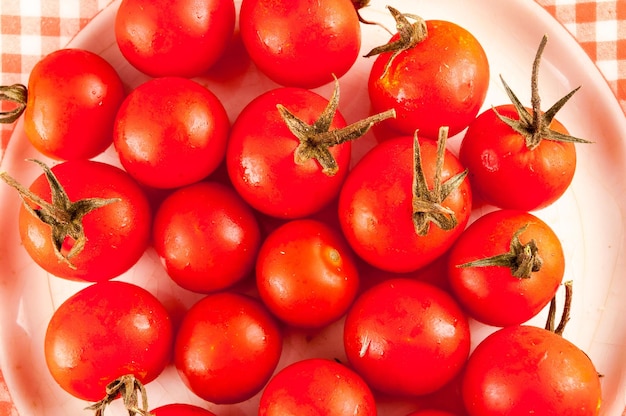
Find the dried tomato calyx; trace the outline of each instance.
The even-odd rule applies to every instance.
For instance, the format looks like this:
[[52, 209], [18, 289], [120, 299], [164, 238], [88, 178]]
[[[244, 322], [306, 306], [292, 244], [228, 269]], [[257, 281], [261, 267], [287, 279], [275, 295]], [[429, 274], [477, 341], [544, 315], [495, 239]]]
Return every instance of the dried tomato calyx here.
[[9, 86], [0, 86], [0, 101], [5, 101], [16, 104], [15, 108], [5, 111], [0, 112], [0, 123], [9, 124], [17, 120], [25, 110], [28, 96], [27, 87], [22, 84], [14, 84]]
[[446, 148], [446, 142], [449, 128], [444, 126], [440, 128], [437, 143], [437, 159], [433, 190], [428, 188], [422, 163], [420, 147], [417, 132], [414, 133], [413, 184], [412, 206], [413, 212], [412, 217], [415, 230], [418, 235], [422, 236], [427, 235], [431, 222], [443, 230], [452, 230], [458, 223], [454, 211], [442, 205], [446, 197], [453, 191], [458, 188], [468, 174], [467, 169], [442, 182], [442, 173]]
[[556, 313], [556, 294], [552, 299], [550, 303], [548, 315], [545, 327], [545, 329], [554, 333], [562, 336], [565, 329], [566, 325], [570, 319], [571, 306], [573, 295], [573, 283], [571, 280], [564, 282], [565, 294], [565, 299], [562, 314], [558, 326], [555, 327]]
[[315, 122], [310, 125], [297, 117], [282, 105], [278, 103], [277, 108], [290, 131], [297, 137], [300, 143], [294, 153], [294, 163], [303, 164], [311, 159], [317, 160], [322, 167], [322, 172], [329, 176], [335, 175], [339, 169], [335, 159], [328, 149], [333, 146], [360, 138], [375, 124], [386, 119], [395, 117], [395, 110], [391, 109], [371, 116], [339, 129], [330, 130], [331, 125], [338, 108], [339, 98], [339, 83], [335, 77], [335, 85], [332, 96], [323, 112]]
[[514, 233], [510, 242], [509, 252], [465, 263], [457, 266], [461, 268], [472, 267], [483, 267], [496, 266], [507, 267], [511, 270], [512, 276], [522, 279], [525, 278], [530, 278], [532, 273], [540, 271], [543, 264], [543, 260], [539, 254], [539, 249], [534, 239], [531, 239], [528, 243], [524, 244], [520, 242], [519, 237], [528, 227], [528, 223]]
[[[400, 53], [414, 47], [428, 37], [428, 32], [425, 20], [419, 16], [411, 14], [404, 14], [391, 6], [387, 6], [396, 23], [396, 27], [399, 37], [395, 40], [383, 45], [374, 48], [364, 56], [369, 57], [392, 51], [393, 53], [387, 62], [381, 75], [381, 78], [385, 76], [392, 63]], [[408, 19], [415, 20], [412, 22]]]
[[545, 112], [541, 112], [541, 101], [538, 89], [538, 75], [541, 58], [547, 42], [547, 36], [544, 35], [537, 51], [533, 64], [531, 79], [531, 100], [532, 112], [527, 109], [521, 102], [501, 76], [500, 77], [507, 94], [515, 108], [518, 114], [518, 120], [503, 116], [494, 108], [493, 110], [501, 121], [508, 125], [514, 130], [525, 138], [525, 142], [528, 149], [532, 150], [538, 146], [542, 140], [548, 140], [564, 142], [583, 143], [591, 143], [588, 140], [561, 133], [551, 129], [550, 125], [557, 113], [565, 104], [580, 88], [580, 86], [571, 91], [557, 102]]
[[[120, 200], [119, 198], [106, 199], [102, 198], [87, 198], [72, 202], [52, 171], [45, 163], [37, 160], [29, 159], [41, 166], [51, 189], [51, 203], [30, 191], [5, 172], [0, 172], [0, 178], [17, 190], [24, 203], [26, 210], [43, 222], [51, 227], [52, 239], [56, 256], [70, 267], [76, 268], [71, 262], [72, 258], [81, 252], [85, 245], [86, 239], [82, 222], [84, 216], [92, 211]], [[62, 252], [63, 245], [68, 237], [73, 240], [73, 245], [67, 253]]]
[[[130, 416], [138, 415], [139, 416], [153, 416], [148, 410], [148, 404], [146, 391], [144, 385], [132, 375], [125, 375], [113, 381], [106, 386], [106, 395], [102, 400], [86, 408], [86, 410], [90, 410], [95, 411], [94, 416], [103, 416], [105, 408], [118, 397], [121, 397], [122, 401]], [[140, 408], [139, 404], [139, 395], [141, 395], [142, 400]]]
[[370, 5], [370, 0], [352, 0], [352, 3], [355, 8], [357, 15], [359, 21], [364, 24], [373, 25], [377, 25], [379, 26], [388, 32], [388, 33], [393, 34], [390, 30], [380, 23], [376, 22], [374, 22], [364, 19], [360, 13], [361, 9], [366, 7]]

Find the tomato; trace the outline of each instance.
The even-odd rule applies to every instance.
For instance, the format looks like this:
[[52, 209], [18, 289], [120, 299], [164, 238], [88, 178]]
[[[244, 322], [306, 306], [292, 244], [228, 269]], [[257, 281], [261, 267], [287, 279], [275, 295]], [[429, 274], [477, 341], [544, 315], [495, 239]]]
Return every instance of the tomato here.
[[115, 38], [122, 55], [138, 70], [152, 77], [174, 76], [191, 77], [202, 75], [218, 61], [233, 35], [235, 26], [235, 8], [233, 0], [206, 0], [201, 2], [190, 0], [181, 0], [174, 2], [167, 0], [123, 0], [120, 4], [115, 19]]
[[230, 126], [227, 114], [220, 100], [208, 89], [192, 80], [176, 77], [165, 77], [150, 80], [134, 89], [123, 102], [115, 119], [114, 134], [113, 141], [123, 167], [140, 182], [153, 188], [174, 188], [197, 182], [215, 171], [224, 157]]
[[[300, 140], [291, 131], [277, 109], [277, 103], [282, 105], [307, 124], [313, 124], [324, 112], [330, 102], [312, 91], [296, 88], [279, 88], [267, 92], [252, 100], [240, 113], [233, 125], [226, 152], [226, 158], [228, 173], [233, 185], [240, 195], [255, 209], [269, 215], [282, 218], [297, 218], [306, 216], [320, 210], [336, 197], [348, 171], [351, 155], [351, 142], [330, 146], [327, 150], [336, 162], [337, 169], [335, 174], [327, 175], [317, 160], [312, 158], [297, 164], [294, 160], [294, 154], [300, 147]], [[340, 113], [333, 113], [327, 124], [332, 131], [346, 126], [346, 122]]]
[[80, 49], [61, 49], [47, 55], [34, 65], [29, 77], [27, 100], [24, 113], [24, 130], [29, 140], [35, 148], [46, 156], [59, 160], [90, 159], [103, 152], [112, 142], [113, 122], [117, 111], [125, 96], [124, 86], [117, 72], [106, 60], [92, 52]]
[[359, 54], [361, 42], [360, 26], [358, 16], [350, 0], [304, 0], [295, 2], [291, 0], [242, 0], [239, 22], [243, 42], [252, 60], [261, 71], [274, 81], [282, 85], [305, 88], [314, 88], [331, 82], [334, 76], [341, 77], [352, 67]]
[[208, 295], [193, 305], [184, 317], [176, 337], [174, 353], [176, 367], [184, 383], [190, 390], [203, 399], [217, 404], [241, 402], [250, 398], [260, 391], [270, 378], [276, 367], [282, 351], [282, 334], [275, 320], [258, 300], [232, 292], [224, 292]]
[[155, 379], [169, 362], [173, 343], [173, 328], [167, 312], [158, 299], [145, 289], [119, 280], [92, 284], [76, 293], [61, 304], [50, 319], [45, 336], [44, 347], [46, 363], [54, 379], [67, 392], [83, 400], [93, 401], [100, 400], [105, 394], [105, 387], [111, 382], [127, 374], [133, 374], [141, 383], [145, 384]]
[[[350, 245], [363, 260], [380, 269], [393, 272], [410, 272], [425, 266], [446, 252], [463, 230], [468, 221], [471, 210], [471, 191], [468, 180], [464, 178], [464, 169], [455, 156], [445, 148], [445, 139], [437, 144], [429, 140], [423, 140], [418, 145], [417, 138], [403, 136], [382, 142], [367, 153], [350, 172], [342, 188], [339, 198], [339, 216], [341, 227]], [[436, 161], [442, 157], [443, 161], [439, 174]], [[413, 163], [417, 151], [420, 155], [420, 163]], [[414, 178], [422, 185], [414, 186]]]
[[158, 407], [150, 411], [151, 416], [214, 416], [216, 415], [212, 412], [203, 408], [194, 405], [179, 403], [175, 403]]
[[448, 272], [451, 288], [456, 298], [473, 318], [492, 326], [504, 326], [524, 323], [544, 308], [554, 296], [563, 278], [565, 266], [564, 254], [559, 238], [544, 221], [527, 212], [507, 210], [498, 210], [484, 215], [471, 224], [455, 243], [449, 255]]
[[180, 286], [195, 292], [206, 293], [230, 287], [252, 273], [255, 260], [261, 241], [261, 236], [259, 226], [252, 211], [231, 188], [216, 182], [200, 182], [179, 189], [167, 197], [157, 210], [152, 231], [154, 248], [161, 258], [169, 276]]
[[396, 396], [416, 396], [434, 392], [449, 382], [461, 371], [470, 351], [470, 332], [468, 320], [455, 300], [446, 292], [427, 283], [404, 278], [386, 280], [364, 292], [355, 302], [349, 311], [345, 322], [343, 339], [348, 360], [356, 372], [375, 390]]
[[38, 265], [51, 274], [67, 279], [92, 282], [108, 280], [118, 276], [135, 264], [143, 254], [149, 242], [152, 213], [146, 196], [134, 180], [124, 171], [111, 165], [95, 161], [75, 160], [57, 164], [51, 169], [41, 162], [44, 173], [34, 180], [29, 189], [23, 188], [4, 173], [0, 175], [13, 186], [20, 186], [20, 193], [25, 202], [19, 212], [18, 224], [21, 241], [26, 251]]
[[273, 231], [265, 240], [260, 250], [256, 266], [256, 279], [260, 297], [272, 313], [284, 322], [294, 326], [316, 328], [322, 327], [339, 319], [347, 310], [356, 296], [359, 283], [358, 271], [350, 250], [341, 233], [322, 222], [308, 219], [290, 221]]
[[[412, 134], [417, 129], [422, 137], [436, 139], [441, 125], [449, 126], [451, 136], [465, 129], [478, 113], [485, 99], [490, 79], [489, 62], [480, 42], [466, 29], [448, 21], [432, 20], [411, 22], [397, 10], [390, 8], [397, 22], [403, 21], [407, 28], [411, 26], [414, 38], [409, 39], [397, 32], [386, 45], [371, 51], [367, 56], [378, 54], [371, 68], [368, 83], [368, 89], [373, 111], [394, 107], [398, 116], [379, 125], [403, 134]], [[391, 46], [399, 44], [404, 48], [385, 51]], [[409, 43], [411, 39], [418, 42]]]
[[588, 356], [576, 346], [561, 336], [542, 328], [514, 325], [496, 331], [481, 342], [470, 356], [464, 377], [462, 391], [466, 407], [470, 415], [527, 415], [532, 414], [570, 416], [597, 415], [600, 406], [601, 394], [601, 386], [598, 374]]
[[427, 409], [423, 410], [419, 410], [414, 412], [412, 412], [405, 416], [458, 416], [453, 413], [447, 411], [434, 409]]
[[327, 359], [319, 358], [310, 358], [290, 364], [277, 373], [266, 386], [262, 394], [259, 406], [258, 416], [282, 416], [287, 415], [310, 416], [324, 415], [343, 416], [371, 416], [376, 415], [376, 408], [373, 395], [366, 383], [353, 371], [344, 365]]
[[532, 108], [525, 108], [505, 82], [504, 87], [513, 103], [500, 105], [482, 113], [471, 123], [464, 136], [459, 152], [459, 156], [463, 164], [469, 169], [472, 186], [478, 196], [488, 203], [501, 208], [528, 211], [536, 210], [549, 206], [563, 195], [573, 180], [576, 166], [576, 151], [574, 143], [586, 143], [586, 140], [570, 136], [566, 128], [555, 117], [556, 113], [577, 90], [573, 90], [545, 112], [541, 111], [538, 87], [538, 74], [539, 62], [547, 40], [544, 36], [537, 53], [533, 67], [531, 95]]

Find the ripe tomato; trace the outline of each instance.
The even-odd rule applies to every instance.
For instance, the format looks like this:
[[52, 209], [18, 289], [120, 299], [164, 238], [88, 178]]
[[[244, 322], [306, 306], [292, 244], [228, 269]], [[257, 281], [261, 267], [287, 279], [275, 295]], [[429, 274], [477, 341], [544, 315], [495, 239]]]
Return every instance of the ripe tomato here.
[[[468, 221], [471, 211], [471, 192], [468, 180], [464, 178], [464, 169], [454, 155], [445, 148], [445, 140], [440, 140], [438, 145], [428, 139], [417, 144], [417, 138], [403, 136], [380, 143], [366, 154], [350, 172], [342, 188], [339, 198], [339, 216], [341, 227], [350, 245], [359, 256], [370, 264], [383, 270], [394, 272], [408, 272], [416, 270], [432, 262], [446, 251], [460, 235]], [[421, 162], [413, 162], [418, 152]], [[442, 165], [437, 164], [437, 159], [443, 159]], [[414, 185], [414, 179], [422, 185]]]
[[564, 254], [558, 237], [544, 221], [527, 212], [507, 210], [499, 210], [487, 214], [479, 218], [469, 226], [455, 243], [449, 255], [448, 274], [452, 291], [469, 315], [482, 322], [494, 326], [504, 326], [524, 323], [535, 315], [547, 305], [554, 296], [563, 278], [565, 266]]
[[601, 398], [601, 387], [598, 373], [588, 356], [576, 346], [559, 335], [545, 329], [529, 326], [518, 326], [514, 325], [500, 329], [489, 336], [480, 343], [469, 358], [464, 377], [462, 391], [466, 407], [470, 415], [529, 415], [590, 416], [598, 414]]
[[[138, 261], [148, 245], [152, 215], [150, 206], [144, 193], [126, 172], [114, 166], [94, 161], [77, 160], [60, 163], [49, 169], [43, 162], [38, 162], [45, 172], [33, 182], [28, 190], [23, 188], [19, 191], [26, 201], [19, 212], [19, 229], [22, 245], [35, 262], [49, 273], [66, 279], [96, 282], [112, 279], [126, 271]], [[2, 179], [11, 181], [8, 176], [2, 174]]]
[[[226, 153], [226, 160], [228, 173], [233, 185], [240, 195], [254, 208], [268, 215], [284, 218], [294, 218], [303, 217], [318, 211], [330, 202], [336, 197], [348, 171], [351, 155], [351, 143], [349, 142], [328, 147], [327, 151], [336, 162], [336, 174], [327, 175], [317, 160], [312, 158], [300, 163], [294, 161], [296, 151], [301, 147], [299, 138], [294, 135], [277, 109], [277, 105], [281, 104], [305, 123], [312, 124], [316, 122], [328, 107], [330, 101], [309, 90], [294, 88], [278, 88], [262, 94], [248, 104], [239, 115], [233, 125]], [[332, 131], [347, 126], [341, 114], [333, 111], [325, 125]]]
[[276, 229], [265, 239], [258, 256], [256, 267], [256, 275], [257, 287], [261, 298], [271, 312], [284, 322], [294, 326], [315, 328], [325, 326], [339, 319], [347, 310], [356, 296], [359, 282], [358, 272], [349, 247], [340, 232], [319, 221], [308, 219], [290, 221]]
[[274, 319], [258, 300], [242, 295], [229, 292], [223, 292], [206, 296], [191, 307], [184, 317], [176, 337], [174, 353], [175, 364], [181, 377], [190, 390], [203, 399], [217, 404], [241, 402], [250, 398], [260, 391], [270, 378], [276, 367], [282, 351], [282, 335], [278, 326]]
[[206, 293], [230, 287], [251, 273], [261, 241], [261, 236], [259, 226], [252, 211], [231, 188], [216, 182], [200, 182], [179, 189], [167, 197], [159, 207], [156, 213], [152, 231], [155, 250], [161, 258], [169, 276], [180, 286], [195, 292]]
[[361, 42], [361, 31], [358, 16], [350, 0], [242, 0], [239, 22], [243, 42], [252, 60], [262, 72], [274, 81], [282, 85], [305, 88], [314, 88], [331, 82], [334, 76], [341, 77], [352, 67], [359, 54]]
[[61, 387], [69, 393], [83, 400], [94, 401], [100, 400], [105, 394], [107, 384], [125, 375], [131, 374], [144, 384], [154, 380], [162, 371], [170, 360], [173, 340], [173, 327], [167, 312], [157, 298], [143, 288], [125, 282], [110, 281], [93, 284], [81, 290], [63, 302], [54, 313], [47, 327], [44, 344], [46, 363], [53, 377]]
[[409, 414], [405, 416], [458, 416], [454, 413], [442, 410], [434, 409], [425, 409], [409, 413]]
[[293, 363], [284, 368], [275, 375], [266, 386], [262, 394], [259, 406], [258, 416], [282, 416], [287, 415], [310, 416], [324, 415], [343, 416], [371, 416], [376, 415], [376, 408], [373, 394], [365, 382], [354, 372], [344, 365], [327, 359], [317, 358], [312, 358]]
[[150, 80], [134, 89], [123, 102], [116, 117], [113, 141], [123, 167], [140, 182], [153, 188], [175, 188], [196, 182], [206, 177], [217, 169], [224, 156], [230, 125], [227, 114], [221, 102], [211, 91], [194, 81], [188, 79], [175, 77], [164, 77]]
[[194, 405], [179, 403], [178, 403], [161, 406], [150, 411], [150, 415], [155, 416], [214, 416], [216, 415], [212, 412], [203, 408]]
[[[466, 29], [448, 21], [432, 20], [411, 22], [397, 10], [389, 7], [397, 22], [404, 21], [405, 28], [411, 27], [416, 43], [409, 43], [410, 32], [400, 37], [401, 31], [392, 37], [387, 45], [375, 49], [366, 56], [378, 55], [371, 68], [368, 84], [368, 90], [374, 112], [393, 107], [397, 113], [397, 118], [383, 122], [380, 126], [390, 128], [402, 134], [411, 134], [418, 129], [420, 136], [433, 139], [437, 137], [440, 126], [449, 126], [451, 136], [465, 129], [475, 117], [484, 102], [488, 88], [490, 76], [488, 59], [479, 41]], [[403, 48], [387, 50], [400, 44]]]
[[179, 0], [174, 3], [168, 0], [124, 0], [120, 3], [115, 20], [115, 38], [122, 54], [135, 68], [152, 77], [175, 76], [192, 77], [204, 74], [221, 56], [234, 33], [236, 12], [233, 0], [207, 0], [199, 2], [192, 0]]
[[344, 329], [344, 345], [348, 360], [356, 372], [375, 390], [396, 396], [416, 396], [434, 392], [449, 382], [461, 371], [470, 351], [470, 333], [469, 324], [463, 312], [454, 299], [445, 291], [424, 282], [403, 278], [386, 280], [364, 292], [355, 302], [347, 314]]
[[58, 160], [91, 159], [104, 151], [112, 142], [113, 121], [125, 94], [122, 82], [115, 69], [103, 58], [87, 50], [75, 49], [61, 49], [42, 58], [33, 68], [29, 77], [27, 100], [24, 115], [24, 128], [26, 135], [35, 148], [45, 155]]

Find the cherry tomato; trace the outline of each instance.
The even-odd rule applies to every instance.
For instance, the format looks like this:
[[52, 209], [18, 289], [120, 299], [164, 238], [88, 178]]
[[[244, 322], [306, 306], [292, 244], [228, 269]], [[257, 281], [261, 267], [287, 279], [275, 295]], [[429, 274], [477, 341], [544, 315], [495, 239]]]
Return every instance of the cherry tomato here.
[[104, 397], [106, 385], [122, 376], [131, 374], [144, 384], [154, 380], [169, 362], [173, 343], [173, 328], [167, 312], [158, 299], [144, 289], [129, 283], [117, 281], [94, 283], [81, 290], [63, 302], [54, 313], [47, 327], [44, 344], [46, 363], [52, 376], [65, 391], [83, 400], [96, 401]]
[[168, 0], [124, 0], [120, 3], [115, 20], [115, 38], [122, 54], [135, 68], [152, 77], [174, 76], [191, 77], [202, 75], [217, 62], [234, 34], [236, 12], [233, 0], [208, 0], [200, 2], [192, 0], [180, 0], [173, 3]]
[[275, 320], [259, 301], [237, 293], [224, 292], [209, 295], [197, 302], [186, 314], [179, 328], [175, 343], [175, 364], [182, 379], [189, 389], [204, 400], [219, 404], [240, 402], [250, 398], [260, 391], [270, 378], [276, 367], [282, 351], [282, 335]]
[[134, 89], [123, 102], [116, 117], [113, 140], [122, 165], [132, 176], [145, 185], [156, 188], [174, 188], [197, 182], [215, 171], [224, 157], [230, 124], [227, 114], [221, 102], [211, 91], [194, 81], [188, 79], [175, 77], [164, 77], [150, 80]]
[[452, 291], [469, 315], [482, 322], [494, 326], [504, 326], [524, 323], [544, 308], [555, 295], [564, 275], [565, 263], [564, 255], [559, 238], [544, 221], [527, 212], [498, 209], [479, 218], [468, 227], [456, 242], [450, 253], [448, 263], [448, 274]]
[[29, 76], [27, 101], [24, 114], [24, 128], [26, 135], [35, 148], [46, 156], [59, 160], [89, 159], [103, 152], [112, 142], [113, 121], [125, 94], [122, 82], [116, 71], [105, 59], [87, 50], [75, 49], [61, 49], [42, 58], [33, 68]]
[[327, 359], [319, 358], [312, 358], [293, 363], [284, 368], [275, 375], [266, 386], [262, 394], [259, 406], [259, 416], [282, 416], [287, 415], [310, 416], [324, 415], [343, 416], [371, 416], [376, 415], [376, 408], [373, 394], [361, 377], [344, 365]]
[[152, 214], [148, 200], [138, 184], [124, 171], [111, 165], [94, 161], [76, 160], [60, 163], [51, 168], [39, 162], [45, 173], [35, 179], [27, 191], [30, 196], [21, 195], [26, 201], [20, 210], [18, 221], [21, 241], [26, 251], [38, 265], [53, 275], [72, 280], [97, 282], [112, 279], [126, 271], [140, 259], [149, 243]]
[[545, 329], [529, 326], [519, 326], [515, 325], [500, 329], [489, 336], [480, 343], [469, 358], [464, 377], [462, 389], [465, 404], [470, 416], [504, 415], [554, 415], [589, 416], [598, 414], [601, 398], [601, 388], [599, 376], [593, 364], [585, 353], [563, 337]]
[[195, 292], [206, 293], [230, 287], [251, 273], [261, 241], [260, 229], [253, 212], [231, 188], [216, 182], [200, 182], [179, 189], [167, 197], [157, 210], [152, 231], [155, 250], [161, 258], [169, 276], [180, 286]]
[[[367, 153], [350, 172], [342, 188], [339, 198], [339, 216], [341, 227], [351, 247], [365, 261], [380, 269], [393, 272], [410, 272], [425, 266], [446, 252], [463, 230], [468, 221], [471, 210], [471, 191], [468, 180], [457, 175], [463, 174], [464, 169], [455, 156], [449, 151], [429, 140], [422, 140], [418, 145], [413, 137], [404, 136], [382, 142]], [[422, 186], [415, 187], [413, 180], [419, 176], [413, 160], [418, 149], [421, 156], [421, 164], [423, 171]], [[446, 196], [440, 192], [445, 187], [441, 183], [458, 183]], [[416, 208], [416, 199], [431, 207], [427, 209]], [[443, 157], [442, 169], [438, 175], [436, 160]], [[433, 217], [428, 212], [434, 210], [440, 211]], [[437, 175], [440, 179], [439, 184], [435, 185]], [[422, 228], [418, 232], [416, 220]]]
[[408, 414], [405, 416], [458, 416], [454, 413], [442, 410], [432, 409], [425, 409], [423, 410], [419, 410]]
[[347, 314], [344, 329], [344, 345], [348, 360], [356, 372], [375, 390], [396, 396], [416, 396], [434, 392], [452, 380], [463, 368], [470, 350], [470, 331], [467, 319], [456, 301], [446, 292], [427, 283], [404, 278], [386, 280], [364, 292], [355, 302]]
[[158, 407], [150, 411], [151, 416], [216, 416], [213, 412], [197, 406], [188, 404], [179, 403], [175, 403]]
[[239, 23], [243, 42], [252, 60], [263, 73], [280, 85], [307, 88], [314, 88], [331, 82], [334, 75], [339, 78], [350, 69], [358, 57], [361, 43], [361, 31], [358, 16], [350, 0], [242, 0]]
[[290, 221], [274, 230], [265, 240], [260, 250], [256, 266], [257, 287], [261, 298], [271, 312], [284, 322], [297, 327], [322, 327], [339, 319], [347, 310], [356, 296], [359, 281], [358, 272], [351, 252], [341, 233], [319, 221], [308, 219]]
[[[406, 20], [406, 25], [422, 35], [423, 39], [415, 44], [407, 44], [408, 38], [403, 40], [398, 33], [391, 38], [388, 44], [372, 51], [368, 55], [379, 54], [371, 68], [368, 84], [368, 90], [374, 112], [393, 107], [397, 113], [397, 117], [384, 122], [379, 126], [390, 128], [402, 134], [411, 134], [418, 129], [420, 136], [436, 139], [439, 127], [443, 125], [449, 126], [451, 136], [457, 134], [468, 126], [478, 113], [485, 99], [488, 88], [490, 76], [488, 59], [480, 43], [470, 32], [454, 23], [446, 21], [434, 20], [412, 22], [398, 11], [391, 8], [394, 18]], [[405, 48], [384, 52], [389, 45], [393, 45], [402, 40]]]

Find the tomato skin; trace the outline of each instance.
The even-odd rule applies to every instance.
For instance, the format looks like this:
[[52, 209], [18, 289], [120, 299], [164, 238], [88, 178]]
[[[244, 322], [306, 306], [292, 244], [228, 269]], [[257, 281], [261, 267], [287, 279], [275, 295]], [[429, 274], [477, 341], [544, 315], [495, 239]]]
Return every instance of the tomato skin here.
[[[532, 150], [527, 148], [524, 137], [519, 134], [499, 119], [491, 108], [480, 114], [468, 129], [462, 141], [459, 153], [460, 160], [469, 170], [470, 181], [476, 194], [487, 203], [501, 208], [528, 211], [538, 210], [554, 203], [567, 190], [573, 179], [576, 165], [576, 151], [573, 143], [542, 140], [537, 147]], [[519, 117], [513, 105], [502, 105], [495, 108], [501, 115], [517, 120]], [[554, 118], [549, 128], [568, 135], [566, 128]]]
[[[544, 221], [527, 212], [511, 210], [498, 210], [484, 215], [469, 226], [455, 243], [450, 253], [448, 267], [448, 274], [452, 290], [456, 298], [473, 318], [492, 326], [506, 326], [524, 323], [542, 310], [554, 296], [563, 278], [565, 266], [564, 253], [558, 237]], [[514, 277], [510, 268], [502, 266], [470, 267], [457, 267], [468, 262], [507, 253], [514, 234], [524, 226], [528, 227], [519, 237], [520, 243], [524, 245], [534, 239], [538, 248], [538, 254], [542, 260], [541, 269], [527, 278]]]
[[351, 68], [359, 54], [361, 42], [361, 31], [359, 19], [350, 0], [305, 0], [296, 2], [289, 0], [244, 0], [241, 5], [240, 16], [240, 28], [243, 42], [251, 58], [258, 68], [272, 80], [284, 86], [307, 88], [315, 88], [333, 81], [333, 74], [339, 78]]
[[219, 99], [208, 89], [192, 80], [176, 77], [165, 77], [150, 80], [134, 89], [123, 102], [116, 117], [114, 131], [114, 144], [123, 167], [138, 181], [150, 187], [170, 189], [190, 184], [203, 179], [216, 170], [224, 157], [230, 127], [230, 123], [225, 109]]
[[150, 411], [150, 414], [154, 416], [214, 416], [216, 415], [212, 412], [203, 408], [194, 405], [179, 403], [175, 403], [158, 407]]
[[136, 69], [152, 77], [177, 76], [190, 78], [204, 74], [221, 56], [234, 33], [236, 12], [233, 0], [211, 0], [199, 2], [191, 0], [180, 0], [174, 3], [167, 0], [122, 0], [116, 15], [114, 28], [116, 40], [122, 54]]
[[479, 344], [469, 359], [463, 381], [462, 391], [466, 407], [470, 415], [518, 415], [539, 414], [543, 415], [576, 416], [597, 415], [600, 406], [601, 388], [598, 374], [588, 356], [576, 346], [561, 336], [541, 328], [529, 326], [509, 326], [493, 333]]
[[62, 303], [54, 313], [47, 327], [44, 344], [46, 363], [53, 377], [65, 391], [83, 400], [98, 401], [105, 396], [107, 384], [124, 375], [133, 374], [141, 383], [145, 384], [155, 379], [169, 362], [173, 343], [173, 327], [167, 312], [158, 299], [145, 289], [129, 283], [118, 281], [94, 283], [81, 290]]
[[43, 154], [54, 159], [63, 160], [90, 159], [103, 152], [112, 142], [112, 132], [115, 115], [125, 96], [124, 86], [115, 69], [103, 58], [87, 50], [75, 49], [62, 49], [51, 53], [40, 60], [31, 71], [28, 84], [28, 95], [24, 117], [24, 130], [29, 140], [36, 149]]
[[355, 297], [359, 286], [358, 271], [350, 250], [340, 233], [322, 222], [308, 219], [290, 221], [272, 232], [265, 240], [259, 253], [256, 269], [257, 287], [261, 298], [271, 312], [281, 320], [293, 326], [313, 328], [320, 328], [337, 320], [345, 313]]
[[[368, 89], [374, 113], [393, 107], [396, 111], [396, 118], [387, 120], [380, 125], [404, 134], [413, 134], [417, 129], [422, 137], [436, 139], [440, 126], [450, 126], [449, 136], [453, 136], [466, 128], [478, 113], [486, 97], [489, 83], [489, 61], [479, 41], [467, 30], [451, 22], [436, 20], [426, 20], [428, 34], [427, 38], [414, 47], [398, 54], [383, 77], [385, 67], [392, 53], [388, 52], [378, 55], [372, 66], [368, 82]], [[397, 33], [389, 42], [398, 38]]]
[[[312, 159], [302, 164], [295, 164], [293, 154], [300, 142], [289, 129], [277, 110], [276, 105], [280, 103], [305, 123], [312, 124], [317, 120], [328, 104], [328, 100], [309, 90], [294, 88], [279, 88], [267, 92], [252, 100], [242, 111], [233, 124], [226, 152], [226, 161], [229, 176], [235, 189], [255, 209], [270, 216], [287, 219], [293, 219], [303, 217], [319, 211], [336, 197], [348, 172], [351, 155], [351, 143], [348, 142], [330, 147], [329, 151], [337, 161], [338, 171], [333, 177], [324, 174], [319, 163]], [[331, 125], [331, 130], [346, 127], [346, 122], [338, 111]]]
[[166, 198], [157, 210], [152, 231], [154, 245], [169, 275], [178, 285], [194, 292], [207, 293], [227, 288], [246, 277], [252, 272], [257, 252], [261, 243], [260, 229], [253, 212], [231, 188], [216, 182], [199, 182], [177, 190]]
[[263, 391], [259, 406], [258, 416], [282, 416], [287, 415], [310, 416], [322, 415], [347, 416], [371, 416], [376, 415], [376, 408], [373, 395], [366, 383], [353, 371], [344, 365], [327, 359], [319, 358], [311, 358], [293, 363], [280, 371], [272, 378]]
[[[152, 212], [148, 200], [140, 187], [127, 173], [116, 167], [100, 162], [84, 160], [76, 160], [63, 162], [52, 167], [52, 171], [63, 186], [71, 201], [75, 201], [86, 198], [120, 198], [120, 200], [90, 212], [83, 219], [84, 230], [87, 241], [83, 250], [71, 259], [74, 268], [57, 258], [51, 236], [51, 228], [21, 206], [18, 219], [20, 238], [25, 249], [38, 265], [53, 275], [70, 280], [95, 282], [108, 280], [116, 277], [125, 272], [139, 260], [149, 243]], [[43, 173], [30, 186], [30, 191], [51, 203], [51, 194], [50, 187]]]
[[394, 278], [381, 283], [364, 292], [355, 302], [347, 315], [344, 328], [344, 345], [349, 362], [357, 373], [375, 390], [396, 396], [416, 396], [434, 392], [449, 382], [460, 372], [468, 357], [470, 348], [470, 335], [469, 324], [463, 312], [454, 299], [444, 291], [427, 283], [404, 278]]
[[186, 314], [179, 328], [175, 343], [174, 356], [175, 365], [183, 381], [191, 391], [203, 399], [218, 404], [235, 403], [247, 400], [259, 392], [271, 376], [277, 365], [282, 351], [282, 334], [275, 320], [258, 300], [232, 292], [222, 292], [209, 295], [197, 302]]
[[[351, 247], [363, 260], [380, 269], [393, 272], [402, 273], [414, 271], [427, 265], [446, 252], [461, 233], [468, 221], [471, 211], [471, 190], [467, 179], [441, 203], [454, 211], [458, 222], [457, 226], [447, 232], [432, 223], [427, 235], [421, 237], [415, 232], [412, 217], [413, 137], [403, 136], [380, 143], [364, 156], [350, 172], [342, 188], [339, 198], [339, 217], [342, 230]], [[420, 145], [423, 165], [429, 190], [433, 188], [436, 154], [436, 144], [429, 140], [421, 140]], [[446, 151], [442, 176], [444, 181], [465, 170], [451, 152]]]
[[409, 413], [409, 414], [405, 416], [458, 416], [453, 413], [447, 411], [434, 409], [424, 409], [426, 410], [421, 410]]

